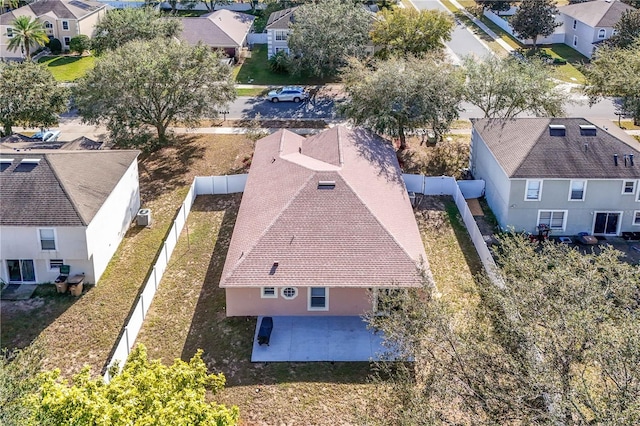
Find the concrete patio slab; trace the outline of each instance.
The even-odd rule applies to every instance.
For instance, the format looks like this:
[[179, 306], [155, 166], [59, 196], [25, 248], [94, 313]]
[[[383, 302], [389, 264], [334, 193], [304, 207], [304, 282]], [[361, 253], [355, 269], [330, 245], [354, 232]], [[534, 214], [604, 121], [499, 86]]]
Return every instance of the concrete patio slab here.
[[36, 289], [38, 285], [26, 284], [9, 284], [1, 291], [0, 296], [0, 300], [25, 300], [30, 298]]
[[327, 317], [315, 316], [305, 317], [283, 316], [273, 318], [273, 329], [269, 345], [257, 345], [257, 334], [262, 317], [258, 317], [254, 339], [251, 362], [298, 362], [321, 361], [363, 361], [378, 360], [380, 354], [384, 351], [382, 334], [367, 329], [367, 324], [359, 317]]

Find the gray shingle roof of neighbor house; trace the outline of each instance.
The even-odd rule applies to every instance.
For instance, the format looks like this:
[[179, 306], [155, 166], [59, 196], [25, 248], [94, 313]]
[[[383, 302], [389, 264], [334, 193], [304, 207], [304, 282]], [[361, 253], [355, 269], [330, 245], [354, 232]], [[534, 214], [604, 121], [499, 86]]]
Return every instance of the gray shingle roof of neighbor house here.
[[269, 17], [267, 22], [266, 29], [288, 29], [291, 22], [292, 22], [293, 14], [298, 7], [293, 7], [271, 13]]
[[425, 280], [433, 283], [421, 238], [394, 150], [389, 143], [368, 131], [337, 126], [311, 137], [305, 138], [286, 130], [281, 130], [258, 141], [256, 147], [220, 283], [221, 287], [301, 286], [346, 287], [408, 287], [421, 285], [423, 281], [418, 265], [422, 266]]
[[230, 47], [241, 47], [247, 34], [252, 27], [255, 17], [248, 14], [223, 9], [195, 18], [181, 18], [183, 28], [182, 33], [182, 38], [190, 44], [194, 45], [201, 41], [208, 46], [221, 48]]
[[[522, 118], [518, 119], [472, 119], [474, 129], [483, 139], [509, 178], [545, 178], [618, 179], [623, 178], [636, 179], [640, 178], [640, 144], [610, 122], [603, 122], [581, 118]], [[552, 136], [550, 125], [565, 127], [565, 136]], [[625, 166], [623, 155], [634, 154], [634, 166]], [[585, 128], [581, 130], [580, 126], [595, 126], [595, 136], [588, 136], [583, 133], [593, 133], [593, 129]], [[614, 163], [614, 154], [618, 155], [618, 167]], [[556, 131], [562, 133], [561, 128]]]
[[10, 25], [16, 17], [21, 16], [38, 17], [47, 14], [52, 14], [59, 19], [79, 19], [94, 12], [99, 9], [107, 7], [105, 4], [95, 1], [85, 0], [40, 0], [21, 7], [5, 14], [0, 15], [0, 24], [5, 25]]
[[60, 151], [48, 153], [31, 152], [23, 153], [4, 151], [0, 154], [0, 186], [1, 190], [0, 205], [0, 225], [11, 226], [84, 226], [88, 225], [131, 165], [138, 157], [140, 151], [128, 150], [111, 150], [107, 151]]
[[570, 17], [586, 24], [592, 27], [613, 27], [617, 23], [624, 12], [628, 10], [634, 10], [634, 8], [617, 0], [609, 1], [597, 0], [563, 6], [558, 8], [560, 12]]

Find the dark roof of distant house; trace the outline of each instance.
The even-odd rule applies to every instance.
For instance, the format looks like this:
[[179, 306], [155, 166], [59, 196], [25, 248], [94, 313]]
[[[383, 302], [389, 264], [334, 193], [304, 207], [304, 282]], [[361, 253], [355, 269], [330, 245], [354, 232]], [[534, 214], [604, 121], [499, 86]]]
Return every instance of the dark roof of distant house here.
[[47, 14], [51, 14], [60, 19], [80, 19], [102, 8], [107, 8], [106, 4], [95, 1], [85, 0], [39, 0], [26, 5], [4, 14], [0, 15], [0, 24], [5, 25], [11, 25], [17, 16], [27, 16], [33, 18], [40, 17]]
[[271, 13], [267, 22], [266, 29], [288, 29], [290, 24], [293, 20], [293, 15], [295, 11], [298, 7], [288, 8]]
[[[581, 118], [521, 118], [517, 119], [473, 119], [473, 128], [482, 138], [508, 177], [513, 178], [545, 178], [618, 179], [623, 178], [636, 179], [640, 178], [640, 144], [610, 122], [606, 124], [598, 121]], [[552, 136], [550, 125], [565, 127], [565, 136]], [[595, 126], [595, 136], [584, 135], [579, 126]], [[625, 167], [623, 155], [634, 154], [634, 166]], [[618, 166], [614, 166], [614, 154], [618, 154]]]
[[592, 27], [614, 27], [621, 17], [624, 12], [628, 10], [634, 10], [634, 8], [617, 0], [610, 1], [598, 0], [579, 3], [563, 6], [558, 8], [560, 12], [570, 17], [586, 24]]
[[388, 142], [365, 130], [337, 126], [307, 139], [284, 129], [258, 141], [256, 147], [221, 279], [220, 287], [302, 286], [351, 287], [405, 287], [421, 285], [422, 281], [417, 265], [422, 261], [426, 278], [431, 279], [424, 248], [394, 150]]
[[247, 35], [251, 28], [255, 19], [253, 15], [222, 9], [199, 17], [185, 18], [181, 18], [183, 28], [182, 33], [182, 38], [190, 44], [194, 45], [201, 42], [208, 46], [222, 48], [241, 47], [243, 44]]
[[126, 150], [111, 150], [107, 151], [59, 151], [48, 153], [1, 152], [0, 157], [1, 168], [0, 177], [1, 198], [0, 203], [0, 225], [11, 226], [87, 226], [92, 220], [130, 166], [138, 157], [140, 151]]

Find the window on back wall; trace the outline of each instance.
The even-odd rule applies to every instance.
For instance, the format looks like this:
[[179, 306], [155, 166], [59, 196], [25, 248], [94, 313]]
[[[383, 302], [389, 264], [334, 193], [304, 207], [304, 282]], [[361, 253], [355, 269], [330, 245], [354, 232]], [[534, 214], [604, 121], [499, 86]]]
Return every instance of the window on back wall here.
[[598, 34], [598, 39], [604, 39], [606, 35], [606, 30], [604, 29], [599, 29]]
[[65, 30], [69, 30], [69, 22], [67, 21], [62, 21], [62, 29]]
[[573, 46], [577, 46], [578, 41], [578, 37], [576, 36], [574, 36], [573, 39]]
[[284, 287], [286, 288], [282, 288], [281, 293], [282, 297], [289, 300], [294, 299], [297, 295], [297, 289], [294, 287]]
[[586, 181], [582, 180], [572, 180], [570, 184], [570, 193], [569, 200], [576, 201], [583, 201], [585, 196]]
[[328, 289], [321, 287], [310, 287], [308, 290], [308, 310], [313, 311], [328, 311]]
[[61, 259], [50, 259], [49, 264], [49, 269], [51, 270], [60, 269], [60, 268], [64, 263], [65, 262]]
[[264, 298], [277, 298], [277, 292], [275, 288], [276, 287], [263, 287], [261, 290], [261, 297]]
[[633, 225], [640, 226], [640, 211], [635, 211], [634, 214]]
[[13, 36], [13, 29], [11, 28], [7, 28], [7, 36], [8, 38], [12, 38]]
[[576, 29], [577, 25], [577, 20], [573, 20], [573, 29]]
[[286, 41], [287, 39], [288, 33], [287, 31], [277, 30], [279, 31], [275, 31], [275, 40], [278, 41]]
[[623, 187], [622, 194], [633, 194], [635, 193], [636, 185], [636, 181], [634, 180], [623, 181]]
[[70, 44], [70, 37], [64, 37], [64, 42], [65, 46], [69, 46]]
[[54, 229], [38, 229], [39, 235], [41, 250], [56, 250], [56, 246], [55, 235]]
[[567, 211], [561, 210], [540, 210], [538, 214], [538, 225], [547, 225], [550, 229], [555, 230], [564, 230], [566, 221]]
[[540, 180], [526, 180], [526, 189], [525, 200], [532, 201], [539, 201], [541, 197], [542, 181]]

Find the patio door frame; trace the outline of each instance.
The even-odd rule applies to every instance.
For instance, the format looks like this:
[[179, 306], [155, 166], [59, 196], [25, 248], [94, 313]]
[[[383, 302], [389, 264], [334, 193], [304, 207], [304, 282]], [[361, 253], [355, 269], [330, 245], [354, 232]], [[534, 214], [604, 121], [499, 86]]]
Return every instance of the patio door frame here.
[[[35, 259], [6, 259], [4, 263], [6, 270], [6, 275], [8, 283], [29, 283], [33, 284], [37, 283], [37, 279], [35, 265]], [[9, 262], [15, 262], [18, 261], [20, 276], [20, 280], [11, 280], [11, 273], [9, 267]], [[23, 262], [31, 262], [31, 265], [33, 273], [33, 280], [24, 280], [24, 273]]]
[[[592, 235], [609, 236], [619, 236], [621, 228], [623, 215], [623, 211], [594, 211], [592, 229]], [[616, 226], [616, 230], [615, 234], [607, 233], [606, 232], [607, 225], [609, 217], [608, 216], [612, 214], [618, 214], [618, 220]], [[606, 214], [607, 216], [605, 223], [605, 233], [596, 233], [596, 226], [597, 218], [598, 214]]]

